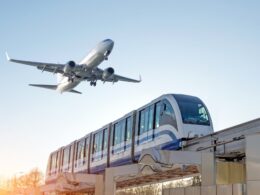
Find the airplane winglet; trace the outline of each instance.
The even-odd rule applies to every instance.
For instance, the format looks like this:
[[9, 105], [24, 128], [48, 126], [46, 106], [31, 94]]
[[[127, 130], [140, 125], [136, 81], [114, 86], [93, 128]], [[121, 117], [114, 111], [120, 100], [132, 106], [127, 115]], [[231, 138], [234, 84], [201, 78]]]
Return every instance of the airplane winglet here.
[[143, 81], [142, 80], [141, 75], [139, 75], [139, 82]]
[[10, 58], [7, 52], [5, 52], [6, 57], [9, 62], [10, 60]]

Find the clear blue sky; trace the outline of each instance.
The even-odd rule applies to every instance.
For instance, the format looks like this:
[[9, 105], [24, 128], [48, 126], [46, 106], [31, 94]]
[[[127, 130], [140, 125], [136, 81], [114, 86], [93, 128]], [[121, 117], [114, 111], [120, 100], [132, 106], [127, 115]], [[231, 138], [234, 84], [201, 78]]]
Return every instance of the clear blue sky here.
[[[44, 171], [49, 153], [59, 147], [79, 138], [159, 96], [166, 93], [180, 93], [194, 95], [200, 97], [207, 105], [213, 119], [215, 130], [223, 129], [256, 118], [260, 116], [259, 92], [260, 76], [260, 5], [259, 1], [240, 1], [236, 0], [224, 1], [153, 1], [149, 0], [139, 1], [71, 1], [67, 0], [21, 1], [2, 1], [0, 8], [0, 81], [1, 85], [0, 108], [0, 177], [12, 175], [38, 167]], [[42, 73], [34, 68], [7, 62], [3, 53], [8, 50], [10, 57], [31, 60], [62, 63], [71, 60], [80, 61], [92, 47], [105, 38], [112, 38], [115, 42], [114, 49], [108, 61], [102, 64], [102, 68], [111, 66], [115, 68], [116, 73], [135, 78], [142, 74], [143, 82], [139, 84], [126, 83], [106, 84], [98, 83], [96, 88], [90, 87], [88, 83], [82, 83], [77, 88], [84, 95], [66, 94], [61, 95], [52, 91], [29, 87], [28, 83], [42, 83], [53, 84], [57, 81], [54, 75], [47, 73]]]

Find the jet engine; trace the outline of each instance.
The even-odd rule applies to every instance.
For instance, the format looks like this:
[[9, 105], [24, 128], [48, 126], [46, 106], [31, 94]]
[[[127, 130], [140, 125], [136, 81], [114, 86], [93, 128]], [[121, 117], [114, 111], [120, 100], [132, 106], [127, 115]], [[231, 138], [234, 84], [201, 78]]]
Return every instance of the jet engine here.
[[109, 67], [105, 69], [102, 75], [102, 79], [105, 81], [112, 77], [114, 74], [114, 69], [111, 67]]
[[70, 61], [68, 62], [67, 62], [65, 66], [63, 71], [66, 73], [69, 73], [75, 68], [76, 64], [74, 61]]

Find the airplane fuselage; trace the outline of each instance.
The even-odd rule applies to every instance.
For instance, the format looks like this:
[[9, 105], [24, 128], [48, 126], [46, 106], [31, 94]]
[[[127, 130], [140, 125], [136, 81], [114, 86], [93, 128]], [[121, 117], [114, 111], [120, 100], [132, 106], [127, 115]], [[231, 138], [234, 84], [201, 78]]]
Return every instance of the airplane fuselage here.
[[[113, 49], [114, 43], [111, 39], [106, 39], [99, 43], [96, 47], [92, 49], [84, 59], [80, 62], [78, 67], [79, 71], [76, 71], [78, 76], [82, 78], [89, 76], [94, 68], [95, 68], [105, 60], [107, 60], [107, 58]], [[59, 83], [57, 87], [57, 91], [61, 93], [72, 90], [75, 87], [84, 79], [75, 78], [72, 80], [68, 79], [70, 78], [66, 78], [62, 81], [64, 82]], [[82, 71], [83, 68], [86, 71]], [[92, 79], [95, 80], [95, 78]]]

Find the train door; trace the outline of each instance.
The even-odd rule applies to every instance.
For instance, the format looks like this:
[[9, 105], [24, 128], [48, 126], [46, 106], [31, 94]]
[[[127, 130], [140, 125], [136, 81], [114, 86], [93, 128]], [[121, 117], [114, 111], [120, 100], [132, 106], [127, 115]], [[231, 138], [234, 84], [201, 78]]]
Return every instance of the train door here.
[[93, 134], [92, 148], [91, 155], [91, 160], [90, 171], [91, 173], [95, 173], [103, 171], [106, 168], [107, 164], [107, 158], [108, 152], [107, 154], [108, 140], [108, 128], [104, 128], [104, 129], [98, 131], [94, 133]]
[[153, 140], [154, 138], [154, 130], [153, 132], [154, 126], [154, 104], [151, 105], [145, 108], [140, 111], [139, 112], [139, 117], [138, 134], [138, 144], [144, 144]]
[[87, 172], [88, 164], [87, 165], [88, 159], [87, 149], [88, 147], [89, 137], [84, 137], [76, 142], [76, 150], [74, 164], [74, 172]]
[[110, 155], [110, 166], [117, 166], [131, 163], [132, 161], [132, 143], [133, 123], [133, 115], [129, 115], [122, 118], [113, 123], [111, 133]]

